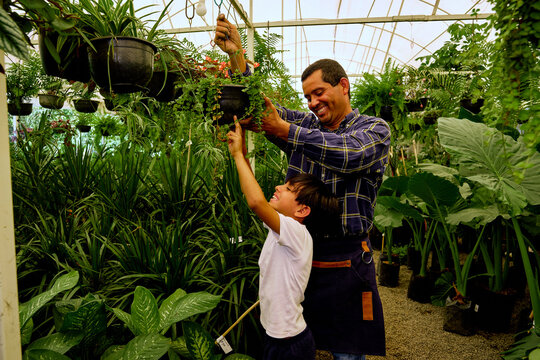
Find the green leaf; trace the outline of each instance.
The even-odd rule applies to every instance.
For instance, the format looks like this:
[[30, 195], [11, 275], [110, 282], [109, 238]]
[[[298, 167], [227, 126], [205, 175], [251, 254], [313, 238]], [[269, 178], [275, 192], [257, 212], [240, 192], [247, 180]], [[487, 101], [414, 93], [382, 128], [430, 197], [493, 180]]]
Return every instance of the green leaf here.
[[510, 349], [507, 350], [502, 353], [503, 360], [516, 360], [527, 359], [528, 355], [534, 351], [540, 349], [540, 336], [532, 329], [528, 331], [527, 330], [528, 334], [522, 337], [511, 345]]
[[103, 353], [100, 359], [103, 360], [119, 360], [123, 359], [125, 347], [127, 347], [124, 345], [112, 345]]
[[405, 203], [400, 202], [399, 198], [391, 196], [379, 196], [377, 199], [377, 203], [379, 203], [386, 208], [395, 210], [400, 213], [405, 217], [413, 219], [417, 221], [422, 222], [424, 219], [418, 210], [411, 206]]
[[214, 348], [215, 344], [209, 333], [203, 329], [200, 325], [193, 322], [183, 322], [182, 325], [186, 342], [187, 347], [192, 359], [197, 360], [206, 360], [214, 358]]
[[29, 350], [38, 349], [47, 350], [51, 350], [61, 354], [64, 354], [75, 345], [79, 344], [83, 337], [83, 334], [78, 332], [62, 333], [59, 332], [36, 340], [29, 345], [27, 349]]
[[21, 331], [21, 345], [25, 345], [29, 343], [30, 343], [33, 330], [33, 320], [31, 319], [30, 318], [22, 328]]
[[176, 307], [176, 304], [180, 298], [184, 297], [187, 293], [182, 289], [177, 289], [176, 291], [163, 301], [159, 309], [160, 322], [159, 331], [166, 331], [171, 324], [167, 325], [168, 324], [167, 319], [170, 318]]
[[221, 296], [217, 296], [206, 292], [197, 292], [195, 293], [188, 294], [178, 300], [175, 307], [174, 311], [171, 313], [169, 318], [165, 320], [165, 328], [175, 323], [194, 315], [207, 312], [215, 308], [221, 299]]
[[418, 164], [418, 168], [425, 172], [429, 172], [435, 175], [443, 178], [457, 185], [458, 183], [456, 176], [460, 174], [456, 169], [445, 166], [438, 164], [426, 163]]
[[70, 358], [64, 355], [57, 352], [51, 350], [39, 349], [32, 349], [34, 350], [29, 350], [25, 351], [24, 356], [24, 360], [71, 360]]
[[29, 54], [28, 47], [25, 36], [16, 23], [4, 9], [0, 7], [0, 50], [4, 50], [6, 53], [11, 54], [21, 59], [27, 59]]
[[[71, 300], [56, 303], [54, 312], [55, 318], [55, 325], [58, 331], [64, 332], [73, 331], [82, 331], [84, 334], [84, 343], [92, 342], [101, 334], [106, 331], [107, 323], [105, 308], [103, 301], [97, 297], [91, 294], [83, 299]], [[72, 304], [72, 306], [67, 305]]]
[[156, 299], [149, 290], [141, 286], [137, 286], [134, 293], [134, 297], [131, 309], [131, 318], [138, 335], [157, 333], [160, 327], [160, 316]]
[[226, 359], [223, 360], [255, 360], [255, 359], [247, 355], [243, 354], [231, 354], [224, 358]]
[[147, 335], [140, 335], [131, 340], [125, 347], [124, 352], [123, 359], [128, 360], [157, 360], [168, 351], [170, 344], [170, 340], [163, 336], [158, 334], [149, 334]]
[[131, 315], [118, 308], [113, 308], [113, 313], [122, 321], [123, 321], [130, 330], [134, 335], [138, 335], [137, 330], [134, 325], [132, 319]]
[[[540, 156], [539, 152], [530, 151], [520, 138], [516, 141], [497, 130], [489, 127], [484, 124], [476, 123], [464, 119], [440, 118], [438, 128], [441, 143], [450, 154], [459, 162], [461, 174], [494, 192], [503, 204], [508, 205], [514, 214], [518, 214], [527, 204], [540, 205]], [[513, 175], [518, 170], [522, 175], [519, 179]]]
[[488, 207], [484, 208], [468, 208], [455, 213], [449, 214], [446, 218], [447, 222], [452, 225], [457, 225], [461, 223], [470, 223], [474, 221], [480, 225], [484, 225], [491, 222], [497, 218], [500, 214], [498, 208], [494, 203]]
[[42, 307], [60, 292], [73, 288], [77, 283], [79, 279], [79, 274], [76, 270], [69, 273], [58, 278], [50, 289], [34, 297], [20, 306], [20, 326], [23, 327], [30, 318]]
[[461, 196], [458, 187], [449, 181], [429, 173], [416, 173], [409, 179], [409, 191], [420, 198], [428, 204], [432, 206], [439, 203], [445, 205], [450, 206], [456, 203]]
[[396, 228], [402, 226], [403, 214], [397, 211], [385, 207], [377, 201], [374, 212], [374, 222], [378, 229], [382, 232], [387, 228]]
[[187, 347], [185, 338], [183, 336], [177, 338], [173, 341], [172, 341], [170, 346], [175, 352], [183, 357], [188, 358], [191, 356]]

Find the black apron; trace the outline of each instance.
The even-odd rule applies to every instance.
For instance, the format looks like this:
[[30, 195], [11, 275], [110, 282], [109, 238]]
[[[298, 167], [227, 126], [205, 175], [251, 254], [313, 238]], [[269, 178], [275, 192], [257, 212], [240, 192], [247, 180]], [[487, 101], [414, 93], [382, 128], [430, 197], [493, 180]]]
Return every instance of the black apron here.
[[314, 245], [313, 266], [303, 302], [304, 317], [313, 334], [317, 349], [334, 352], [356, 354], [385, 356], [385, 337], [382, 307], [376, 284], [375, 269], [372, 259], [372, 249], [368, 236], [358, 236], [358, 237], [335, 240], [325, 239], [314, 239]]

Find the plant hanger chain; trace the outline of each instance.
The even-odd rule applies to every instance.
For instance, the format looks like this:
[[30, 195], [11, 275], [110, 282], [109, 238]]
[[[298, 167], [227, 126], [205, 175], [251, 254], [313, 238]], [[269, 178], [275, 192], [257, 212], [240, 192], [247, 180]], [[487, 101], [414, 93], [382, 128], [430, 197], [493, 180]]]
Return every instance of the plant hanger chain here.
[[222, 13], [220, 11], [220, 10], [223, 3], [223, 0], [220, 0], [218, 4], [218, 1], [216, 0], [214, 0], [214, 4], [218, 7], [218, 14]]
[[192, 25], [192, 21], [195, 15], [195, 6], [192, 2], [192, 13], [191, 18], [188, 14], [188, 1], [190, 0], [186, 0], [185, 11], [186, 18], [188, 19], [190, 27], [190, 29]]

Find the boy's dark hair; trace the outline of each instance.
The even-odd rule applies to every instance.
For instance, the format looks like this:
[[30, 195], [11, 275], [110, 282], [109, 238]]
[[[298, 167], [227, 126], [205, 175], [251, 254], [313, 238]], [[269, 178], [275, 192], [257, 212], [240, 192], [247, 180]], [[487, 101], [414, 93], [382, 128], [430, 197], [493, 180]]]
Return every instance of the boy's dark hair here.
[[293, 188], [296, 195], [296, 201], [300, 204], [309, 206], [311, 210], [310, 214], [304, 219], [303, 224], [306, 226], [312, 237], [326, 235], [334, 235], [341, 230], [341, 210], [338, 199], [322, 181], [314, 175], [305, 173], [301, 173], [292, 177], [287, 181]]
[[[303, 72], [301, 78], [302, 83], [314, 72], [321, 69], [322, 75], [322, 80], [328, 83], [333, 86], [335, 86], [340, 82], [341, 78], [346, 78], [348, 81], [348, 77], [344, 69], [337, 61], [330, 59], [321, 59], [309, 65]], [[350, 97], [350, 88], [349, 90], [349, 99]]]

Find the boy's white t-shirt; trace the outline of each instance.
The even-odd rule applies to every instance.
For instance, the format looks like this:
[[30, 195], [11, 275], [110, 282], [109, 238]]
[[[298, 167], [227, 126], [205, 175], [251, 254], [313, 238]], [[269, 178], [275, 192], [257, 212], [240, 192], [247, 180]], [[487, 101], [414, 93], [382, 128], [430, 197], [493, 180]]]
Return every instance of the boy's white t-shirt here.
[[259, 280], [259, 295], [261, 311], [261, 323], [268, 335], [274, 338], [285, 338], [297, 335], [304, 330], [307, 326], [302, 314], [303, 309], [300, 304], [304, 299], [304, 292], [307, 286], [311, 270], [313, 251], [312, 238], [306, 227], [294, 219], [279, 213], [280, 227], [280, 234], [278, 234], [265, 225], [269, 230], [259, 258], [260, 275]]

